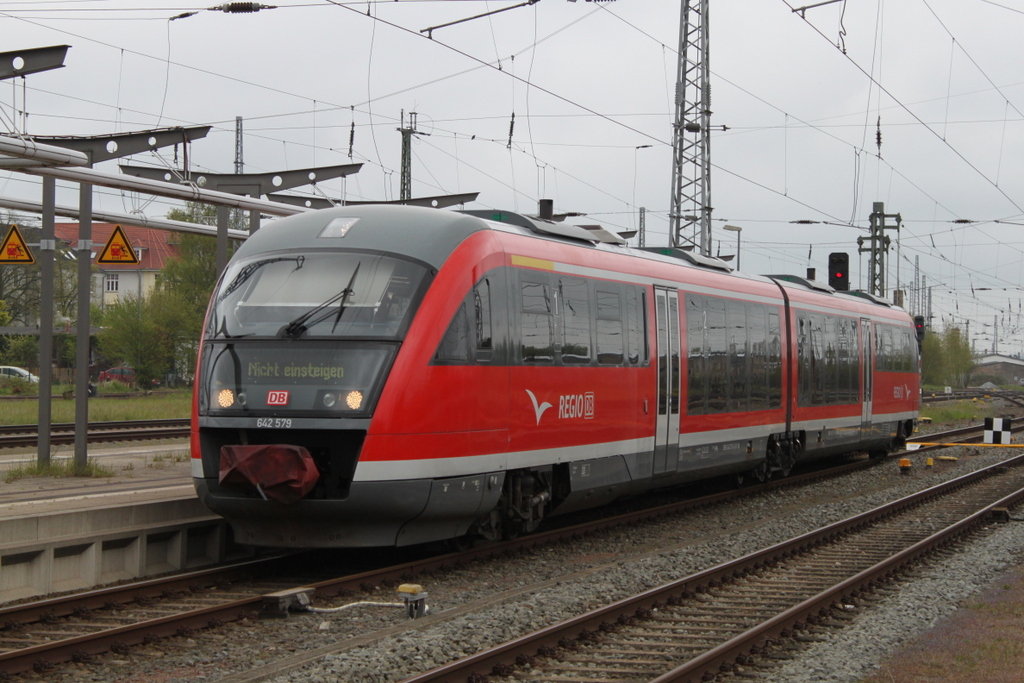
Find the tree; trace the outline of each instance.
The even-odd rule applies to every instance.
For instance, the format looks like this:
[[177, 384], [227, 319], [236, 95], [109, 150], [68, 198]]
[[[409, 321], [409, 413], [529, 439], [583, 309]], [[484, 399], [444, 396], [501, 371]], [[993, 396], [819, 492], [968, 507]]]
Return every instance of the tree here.
[[198, 335], [209, 300], [216, 282], [216, 247], [215, 238], [187, 233], [182, 235], [178, 245], [179, 255], [168, 260], [161, 272], [161, 289], [175, 295], [186, 308], [190, 331]]
[[970, 371], [974, 367], [973, 357], [969, 342], [961, 333], [959, 328], [951, 327], [945, 330], [943, 337], [943, 354], [947, 380], [949, 384], [961, 387], [965, 387]]
[[944, 362], [943, 342], [941, 336], [928, 329], [922, 342], [921, 357], [921, 363], [922, 383], [930, 385], [944, 385], [946, 381]]
[[100, 348], [108, 358], [132, 367], [135, 372], [136, 383], [141, 387], [149, 387], [154, 379], [161, 378], [170, 366], [172, 343], [167, 331], [166, 322], [160, 319], [162, 305], [158, 305], [152, 296], [140, 301], [133, 295], [127, 295], [120, 298], [118, 302], [107, 307], [104, 313], [104, 326], [98, 337]]
[[[168, 335], [172, 348], [173, 364], [179, 374], [187, 380], [194, 375], [196, 357], [205, 314], [217, 280], [216, 261], [216, 239], [211, 236], [182, 233], [178, 245], [179, 255], [168, 260], [161, 272], [160, 296], [153, 303], [165, 309], [164, 319], [168, 325], [177, 325], [172, 329], [168, 326]], [[216, 207], [189, 201], [184, 209], [173, 209], [166, 214], [169, 219], [209, 225], [216, 225]], [[228, 226], [239, 230], [246, 227], [244, 214], [233, 212]], [[231, 240], [229, 251], [237, 244]]]
[[[6, 304], [10, 324], [21, 326], [33, 325], [38, 321], [39, 313], [40, 271], [38, 263], [33, 265], [13, 265], [0, 267], [0, 297]], [[0, 233], [6, 234], [10, 223], [16, 223], [26, 241], [38, 243], [41, 231], [38, 227], [34, 227], [10, 215], [8, 222], [0, 224]]]
[[957, 327], [948, 327], [940, 334], [930, 330], [926, 332], [921, 351], [922, 380], [924, 384], [964, 387], [974, 363], [969, 343]]
[[31, 335], [11, 335], [5, 338], [5, 346], [2, 356], [4, 364], [14, 365], [28, 369], [38, 369], [39, 353], [39, 346], [38, 337]]
[[178, 293], [159, 288], [151, 294], [147, 304], [152, 310], [167, 349], [167, 370], [173, 370], [178, 377], [186, 382], [190, 382], [194, 378], [199, 339], [199, 327], [202, 322], [202, 314], [196, 317], [188, 310], [188, 306]]
[[[0, 299], [7, 303], [11, 320], [15, 325], [32, 326], [38, 322], [40, 315], [40, 263], [29, 265], [18, 265], [0, 268]], [[77, 261], [73, 250], [68, 245], [58, 241], [58, 248], [54, 253], [54, 275], [53, 288], [55, 321], [73, 323], [77, 317], [78, 284], [77, 279]], [[38, 243], [41, 237], [41, 228], [15, 216], [8, 216], [9, 221], [17, 224], [25, 240], [30, 243]], [[10, 224], [0, 223], [0, 234], [6, 234]]]

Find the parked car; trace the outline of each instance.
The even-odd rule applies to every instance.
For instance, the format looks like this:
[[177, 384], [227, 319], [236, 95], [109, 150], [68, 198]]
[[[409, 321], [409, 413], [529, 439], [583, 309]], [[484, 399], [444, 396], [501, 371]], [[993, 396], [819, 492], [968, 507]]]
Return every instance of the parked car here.
[[[135, 385], [136, 381], [134, 368], [125, 366], [112, 368], [102, 371], [99, 375], [98, 382], [104, 382], [117, 381], [130, 386]], [[158, 387], [160, 382], [154, 379], [152, 382], [152, 387]]]
[[135, 382], [135, 372], [133, 368], [129, 367], [115, 367], [103, 371], [99, 374], [98, 381], [102, 383], [105, 382], [117, 381], [132, 386]]
[[22, 368], [11, 366], [0, 366], [0, 379], [16, 379], [33, 383], [39, 383], [39, 377]]

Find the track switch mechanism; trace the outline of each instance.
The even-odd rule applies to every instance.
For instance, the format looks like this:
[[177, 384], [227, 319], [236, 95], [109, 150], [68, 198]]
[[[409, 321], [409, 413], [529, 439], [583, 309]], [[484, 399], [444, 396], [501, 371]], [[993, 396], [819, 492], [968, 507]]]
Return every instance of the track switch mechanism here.
[[425, 616], [429, 611], [426, 601], [428, 595], [421, 585], [417, 584], [403, 584], [398, 587], [397, 591], [400, 598], [405, 604], [406, 613], [409, 618], [414, 619]]
[[316, 589], [307, 586], [283, 590], [262, 596], [263, 609], [262, 616], [270, 618], [286, 618], [290, 611], [301, 612], [309, 611], [311, 604], [311, 598]]

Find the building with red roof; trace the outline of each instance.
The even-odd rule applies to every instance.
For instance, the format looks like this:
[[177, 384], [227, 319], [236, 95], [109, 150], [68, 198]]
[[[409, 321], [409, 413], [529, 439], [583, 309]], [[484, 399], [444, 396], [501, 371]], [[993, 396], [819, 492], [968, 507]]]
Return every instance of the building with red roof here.
[[[100, 274], [94, 275], [92, 301], [102, 306], [115, 303], [123, 296], [131, 295], [142, 298], [149, 294], [156, 286], [159, 273], [169, 258], [179, 255], [178, 245], [179, 235], [174, 232], [145, 227], [120, 225], [138, 258], [140, 263], [96, 264]], [[115, 230], [117, 224], [93, 222], [92, 227], [92, 243], [91, 260], [95, 265], [97, 257]], [[58, 241], [72, 248], [78, 241], [78, 223], [56, 223], [55, 234]]]

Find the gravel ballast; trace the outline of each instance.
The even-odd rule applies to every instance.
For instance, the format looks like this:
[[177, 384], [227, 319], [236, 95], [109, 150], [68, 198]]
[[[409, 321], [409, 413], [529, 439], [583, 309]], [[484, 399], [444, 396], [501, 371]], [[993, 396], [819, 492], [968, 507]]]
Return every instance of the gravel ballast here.
[[[602, 605], [840, 520], [939, 482], [1000, 460], [1002, 455], [967, 456], [944, 473], [930, 473], [900, 481], [894, 464], [820, 484], [767, 494], [752, 500], [689, 514], [672, 523], [698, 535], [726, 528], [737, 515], [766, 522], [763, 526], [706, 540], [697, 544], [611, 565], [598, 574], [564, 582], [496, 608], [455, 619], [422, 632], [388, 638], [372, 646], [353, 650], [275, 679], [276, 683], [307, 681], [348, 681], [355, 683], [395, 681], [459, 657], [466, 656], [593, 608], [593, 597], [600, 596]], [[955, 609], [958, 603], [979, 589], [1024, 553], [1024, 528], [1012, 523], [967, 548], [960, 554], [927, 569], [878, 607], [865, 610], [850, 628], [840, 631], [828, 641], [805, 651], [797, 659], [764, 678], [780, 682], [857, 681], [897, 645]], [[829, 501], [776, 521], [766, 521], [808, 495]], [[880, 478], [895, 486], [865, 495], [855, 494], [878, 485]]]
[[[477, 562], [415, 578], [429, 591], [432, 616], [410, 622], [399, 609], [364, 607], [331, 614], [295, 616], [282, 620], [249, 620], [130, 650], [126, 655], [99, 657], [95, 662], [61, 667], [47, 674], [47, 680], [78, 681], [242, 681], [261, 671], [276, 683], [389, 683], [478, 652], [565, 619], [874, 508], [885, 503], [1007, 458], [1001, 449], [947, 449], [959, 462], [932, 470], [924, 469], [925, 454], [913, 455], [913, 475], [901, 476], [895, 460], [868, 470], [609, 531], [501, 559]], [[798, 658], [759, 676], [768, 682], [856, 681], [872, 670], [896, 646], [949, 612], [1024, 554], [1024, 527], [1013, 522], [999, 525], [959, 553], [929, 564], [874, 606], [861, 610], [848, 628], [829, 633], [828, 641], [794, 653]], [[283, 667], [278, 675], [263, 667], [315, 652], [324, 655], [310, 663]], [[390, 591], [313, 604], [324, 608], [359, 600], [394, 600]], [[379, 631], [379, 637], [354, 648], [345, 641]]]

